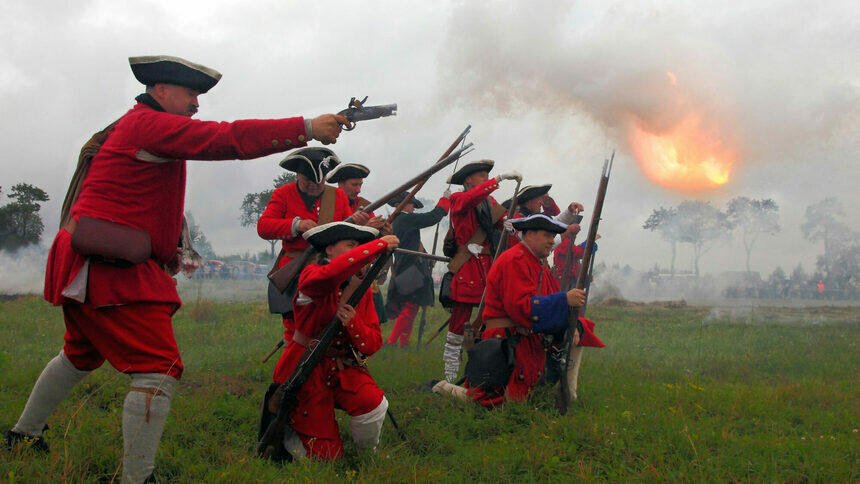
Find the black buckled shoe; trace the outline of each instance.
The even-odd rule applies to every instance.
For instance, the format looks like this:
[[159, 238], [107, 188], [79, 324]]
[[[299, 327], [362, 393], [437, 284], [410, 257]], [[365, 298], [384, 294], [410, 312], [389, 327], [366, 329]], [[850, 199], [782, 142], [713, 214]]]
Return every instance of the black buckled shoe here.
[[7, 450], [11, 450], [15, 447], [22, 445], [26, 448], [32, 449], [40, 452], [49, 453], [49, 446], [46, 440], [42, 436], [34, 437], [16, 432], [10, 429], [4, 435], [3, 445]]

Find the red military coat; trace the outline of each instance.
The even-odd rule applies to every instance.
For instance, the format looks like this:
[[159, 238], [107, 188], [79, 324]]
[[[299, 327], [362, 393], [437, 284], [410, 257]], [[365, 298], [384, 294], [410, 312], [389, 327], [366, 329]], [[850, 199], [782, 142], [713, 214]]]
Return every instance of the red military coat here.
[[[184, 204], [186, 173], [185, 159], [208, 160], [250, 159], [267, 155], [304, 145], [304, 121], [301, 117], [272, 120], [241, 120], [230, 123], [197, 120], [156, 110], [140, 102], [121, 118], [92, 161], [77, 200], [71, 209], [71, 215], [76, 221], [82, 216], [111, 220], [150, 232], [153, 257], [144, 263], [125, 268], [96, 263], [88, 263], [86, 258], [73, 252], [70, 245], [71, 234], [61, 229], [54, 240], [48, 256], [44, 294], [45, 299], [56, 305], [76, 301], [99, 307], [142, 302], [173, 303], [178, 307], [180, 302], [173, 280], [160, 267], [175, 255], [180, 235]], [[77, 288], [73, 300], [63, 294], [64, 290]]]
[[[341, 296], [341, 286], [362, 267], [371, 262], [382, 252], [387, 250], [387, 244], [380, 240], [374, 240], [333, 259], [327, 265], [312, 264], [306, 267], [300, 275], [297, 294], [294, 300], [296, 331], [311, 339], [316, 338], [335, 316]], [[299, 394], [299, 402], [292, 416], [294, 430], [307, 435], [330, 439], [338, 438], [338, 423], [333, 419], [334, 392], [341, 391], [353, 393], [366, 390], [381, 392], [373, 383], [366, 368], [345, 365], [341, 370], [336, 358], [326, 356], [313, 371]], [[350, 345], [366, 356], [372, 355], [382, 347], [382, 337], [379, 322], [370, 291], [367, 291], [355, 308], [356, 314], [335, 339], [332, 346], [341, 349], [351, 356]], [[275, 372], [275, 382], [282, 383], [288, 378], [306, 349], [292, 340], [285, 349], [286, 356], [280, 360]]]
[[[483, 316], [484, 321], [497, 318], [509, 318], [523, 330], [531, 332], [533, 315], [532, 306], [534, 296], [541, 296], [559, 292], [558, 282], [551, 273], [525, 245], [519, 243], [510, 249], [502, 253], [494, 263], [489, 274]], [[505, 389], [470, 389], [470, 393], [481, 404], [489, 407], [501, 404], [507, 399], [524, 400], [537, 384], [544, 369], [545, 357], [541, 334], [530, 333], [521, 337], [515, 351], [515, 368]], [[511, 330], [504, 328], [496, 328], [483, 331], [482, 339], [507, 337]], [[541, 286], [538, 294], [538, 280]]]
[[[554, 250], [553, 259], [553, 272], [558, 281], [565, 287], [573, 287], [576, 283], [579, 271], [580, 261], [584, 254], [584, 248], [579, 245], [573, 245], [570, 237], [564, 237], [560, 245]], [[566, 273], [568, 256], [572, 265], [569, 273]], [[565, 280], [566, 275], [570, 278]]]
[[[458, 247], [465, 247], [478, 228], [476, 209], [483, 201], [489, 199], [492, 205], [497, 205], [496, 201], [489, 195], [499, 187], [497, 180], [494, 176], [482, 184], [468, 191], [453, 193], [450, 198], [450, 215], [456, 243]], [[492, 264], [492, 256], [489, 252], [491, 247], [488, 234], [487, 240], [483, 242], [484, 253], [477, 257], [471, 256], [455, 274], [451, 283], [451, 296], [454, 301], [471, 304], [478, 304], [483, 293], [486, 275], [489, 271]], [[503, 227], [503, 220], [499, 220], [496, 225], [500, 231]]]
[[[292, 237], [292, 225], [294, 217], [318, 221], [322, 196], [317, 201], [313, 208], [309, 210], [300, 195], [296, 181], [275, 189], [267, 206], [257, 223], [257, 230], [260, 237], [267, 240], [281, 239], [283, 249], [288, 252], [302, 252], [308, 247], [308, 243], [299, 233], [296, 237]], [[343, 221], [353, 213], [346, 195], [341, 189], [332, 187], [336, 190], [334, 214], [332, 221]], [[294, 257], [286, 255], [279, 262], [279, 268], [285, 265]]]

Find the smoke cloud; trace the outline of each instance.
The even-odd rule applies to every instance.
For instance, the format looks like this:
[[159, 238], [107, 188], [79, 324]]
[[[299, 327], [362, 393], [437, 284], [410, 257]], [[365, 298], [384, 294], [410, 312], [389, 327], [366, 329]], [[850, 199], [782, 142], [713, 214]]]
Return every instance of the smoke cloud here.
[[441, 97], [513, 117], [537, 110], [554, 120], [584, 115], [609, 137], [632, 153], [631, 132], [637, 128], [654, 135], [668, 133], [689, 119], [695, 119], [703, 133], [744, 162], [801, 159], [825, 145], [849, 152], [858, 146], [856, 135], [860, 98], [860, 29], [856, 28], [860, 10], [857, 3], [765, 2], [716, 4], [712, 2], [540, 2], [495, 4], [493, 9], [470, 1], [453, 10], [441, 68]]

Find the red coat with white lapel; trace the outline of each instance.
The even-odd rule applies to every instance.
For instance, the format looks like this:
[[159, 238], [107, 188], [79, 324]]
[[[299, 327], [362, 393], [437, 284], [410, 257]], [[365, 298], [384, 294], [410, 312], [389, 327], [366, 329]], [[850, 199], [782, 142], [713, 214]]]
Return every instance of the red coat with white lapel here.
[[[482, 184], [468, 191], [453, 193], [450, 198], [450, 215], [457, 247], [465, 247], [478, 228], [476, 209], [483, 201], [489, 199], [492, 206], [498, 203], [489, 195], [499, 187], [496, 177], [492, 177]], [[484, 254], [470, 257], [454, 275], [451, 285], [451, 296], [454, 301], [472, 304], [478, 304], [484, 289], [485, 278], [492, 264], [492, 254]], [[487, 253], [490, 249], [489, 233], [486, 241], [482, 244]], [[499, 220], [495, 226], [500, 230], [503, 226], [503, 220]]]
[[[298, 252], [304, 251], [309, 245], [300, 233], [296, 237], [292, 237], [292, 224], [295, 217], [311, 220], [318, 221], [322, 196], [318, 199], [312, 209], [308, 209], [299, 192], [297, 182], [293, 182], [275, 189], [267, 206], [257, 223], [257, 230], [260, 237], [267, 240], [282, 239], [282, 246], [285, 251]], [[343, 221], [353, 213], [346, 195], [341, 189], [335, 188], [336, 192], [334, 213], [332, 221]], [[293, 258], [286, 256], [280, 260], [279, 267], [286, 265]]]

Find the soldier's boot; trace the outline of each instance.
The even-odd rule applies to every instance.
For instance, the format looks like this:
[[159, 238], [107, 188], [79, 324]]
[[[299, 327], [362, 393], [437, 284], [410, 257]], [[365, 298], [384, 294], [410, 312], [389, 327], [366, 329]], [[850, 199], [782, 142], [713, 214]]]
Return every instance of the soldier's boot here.
[[466, 388], [456, 385], [445, 380], [442, 380], [433, 386], [433, 393], [452, 395], [455, 398], [465, 401], [469, 400]]
[[124, 445], [123, 468], [123, 483], [140, 483], [153, 474], [155, 458], [158, 446], [169, 411], [176, 380], [168, 375], [154, 373], [134, 373], [132, 377], [130, 389], [124, 401], [122, 424]]
[[456, 382], [460, 365], [462, 346], [464, 338], [463, 335], [458, 335], [454, 333], [448, 332], [446, 337], [446, 341], [443, 353], [443, 358], [445, 370], [445, 379], [449, 382]]
[[78, 383], [90, 373], [90, 371], [80, 370], [75, 367], [61, 350], [45, 367], [36, 382], [17, 423], [5, 435], [9, 447], [16, 442], [32, 440], [32, 448], [47, 452], [49, 448], [47, 442], [40, 436], [46, 427], [45, 423], [50, 415]]
[[384, 395], [379, 405], [374, 409], [367, 413], [351, 417], [350, 425], [351, 433], [356, 446], [360, 450], [368, 450], [375, 451], [378, 444], [381, 431], [389, 404]]

